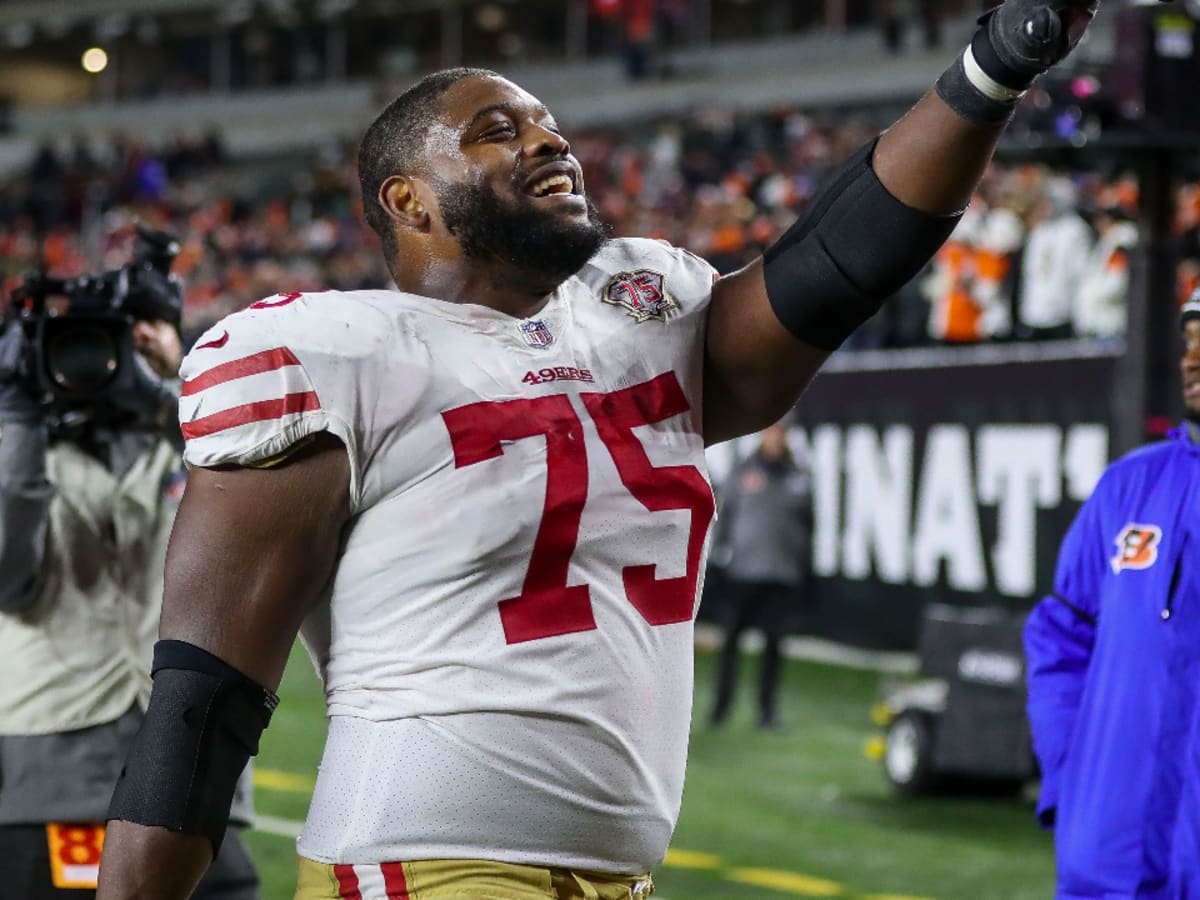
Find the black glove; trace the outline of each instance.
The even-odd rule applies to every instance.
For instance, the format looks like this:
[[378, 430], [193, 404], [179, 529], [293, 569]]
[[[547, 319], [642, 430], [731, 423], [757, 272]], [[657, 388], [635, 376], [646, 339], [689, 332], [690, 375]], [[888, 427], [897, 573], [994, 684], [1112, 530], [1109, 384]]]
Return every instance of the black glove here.
[[958, 114], [975, 122], [995, 124], [1007, 121], [1021, 96], [1035, 79], [1068, 55], [1082, 37], [1099, 6], [1099, 0], [1008, 0], [985, 14], [969, 47], [939, 79], [936, 86], [937, 94]]
[[1018, 90], [1025, 90], [1034, 79], [1067, 56], [1079, 41], [1099, 6], [1099, 0], [1007, 0], [1000, 6], [990, 11], [980, 19], [980, 28], [971, 44], [976, 60], [987, 75], [1006, 86]]
[[35, 423], [43, 420], [42, 412], [36, 400], [27, 388], [21, 376], [26, 350], [26, 338], [18, 322], [12, 320], [6, 325], [0, 324], [0, 421]]

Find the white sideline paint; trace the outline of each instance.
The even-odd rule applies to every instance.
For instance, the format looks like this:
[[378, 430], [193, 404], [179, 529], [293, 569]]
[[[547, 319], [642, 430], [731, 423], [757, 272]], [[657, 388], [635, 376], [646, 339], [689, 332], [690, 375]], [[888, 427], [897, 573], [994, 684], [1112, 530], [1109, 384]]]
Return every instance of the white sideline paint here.
[[[815, 637], [794, 635], [784, 638], [781, 649], [785, 658], [798, 659], [895, 674], [911, 674], [918, 671], [919, 661], [916, 654], [909, 652], [873, 650], [855, 647]], [[712, 651], [720, 647], [723, 636], [722, 628], [698, 622], [695, 627], [695, 644], [698, 649]], [[756, 653], [761, 651], [764, 641], [761, 631], [750, 628], [742, 637], [740, 647], [743, 652]]]
[[255, 830], [278, 836], [290, 838], [298, 838], [302, 830], [304, 822], [292, 820], [256, 813], [252, 827]]

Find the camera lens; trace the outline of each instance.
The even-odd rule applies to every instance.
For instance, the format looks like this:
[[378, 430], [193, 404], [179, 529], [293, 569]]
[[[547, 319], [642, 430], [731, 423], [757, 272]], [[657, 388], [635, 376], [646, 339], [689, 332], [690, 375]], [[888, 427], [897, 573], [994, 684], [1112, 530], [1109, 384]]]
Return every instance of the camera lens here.
[[45, 364], [49, 375], [60, 389], [73, 393], [92, 393], [100, 390], [113, 378], [118, 367], [119, 347], [111, 331], [95, 323], [73, 322], [70, 327], [56, 329], [46, 342]]

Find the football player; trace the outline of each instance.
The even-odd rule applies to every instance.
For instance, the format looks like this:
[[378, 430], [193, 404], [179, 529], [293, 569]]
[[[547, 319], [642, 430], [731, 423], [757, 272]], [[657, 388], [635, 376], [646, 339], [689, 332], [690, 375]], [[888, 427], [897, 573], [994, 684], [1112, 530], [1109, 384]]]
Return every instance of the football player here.
[[682, 795], [692, 695], [692, 624], [714, 511], [703, 446], [765, 428], [789, 409], [828, 354], [923, 265], [955, 226], [1023, 90], [1074, 46], [1097, 7], [1083, 0], [1009, 0], [984, 18], [972, 43], [908, 114], [840, 167], [793, 228], [752, 265], [723, 278], [690, 253], [653, 240], [608, 239], [587, 199], [580, 167], [550, 111], [521, 87], [490, 71], [459, 69], [429, 75], [389, 105], [363, 136], [359, 160], [366, 216], [380, 235], [397, 290], [276, 295], [224, 320], [202, 337], [184, 362], [181, 417], [192, 473], [171, 540], [151, 709], [114, 797], [101, 872], [100, 898], [185, 898], [220, 844], [233, 783], [268, 722], [289, 650], [299, 631], [324, 682], [330, 731], [299, 853], [299, 897], [645, 897], [671, 837]]

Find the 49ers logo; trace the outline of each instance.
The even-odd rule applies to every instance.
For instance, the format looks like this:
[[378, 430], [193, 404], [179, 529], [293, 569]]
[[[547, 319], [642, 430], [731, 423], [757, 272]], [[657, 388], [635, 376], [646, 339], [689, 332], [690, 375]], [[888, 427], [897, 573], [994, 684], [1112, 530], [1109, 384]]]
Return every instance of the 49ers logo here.
[[1149, 568], [1156, 562], [1158, 555], [1158, 546], [1162, 537], [1162, 531], [1158, 526], [1129, 523], [1123, 528], [1114, 541], [1118, 551], [1111, 560], [1112, 570], [1117, 574], [1126, 569], [1143, 570]]

